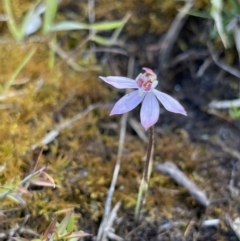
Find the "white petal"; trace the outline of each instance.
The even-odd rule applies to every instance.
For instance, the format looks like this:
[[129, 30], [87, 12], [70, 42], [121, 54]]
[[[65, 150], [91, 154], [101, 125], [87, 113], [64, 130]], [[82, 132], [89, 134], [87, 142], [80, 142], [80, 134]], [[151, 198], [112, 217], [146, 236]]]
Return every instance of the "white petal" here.
[[167, 110], [174, 113], [178, 113], [183, 115], [187, 115], [186, 112], [181, 104], [176, 100], [170, 96], [166, 94], [155, 89], [151, 90]]
[[136, 90], [124, 96], [116, 103], [111, 112], [110, 115], [118, 114], [122, 114], [130, 111], [136, 107], [143, 99], [145, 95], [145, 93], [144, 93], [141, 95], [139, 95], [138, 90]]
[[34, 15], [26, 25], [24, 31], [25, 36], [29, 36], [29, 35], [34, 33], [40, 28], [42, 24], [42, 20], [40, 16], [36, 15]]
[[156, 79], [152, 84], [151, 89], [155, 89], [158, 84], [158, 81]]
[[146, 130], [157, 122], [158, 118], [159, 118], [160, 110], [159, 104], [155, 96], [152, 92], [148, 92], [145, 97], [142, 104], [140, 115], [141, 123], [144, 127]]
[[116, 88], [120, 89], [133, 88], [138, 88], [137, 83], [136, 85], [136, 81], [126, 77], [116, 76], [111, 76], [105, 77], [99, 76], [99, 78], [100, 78], [107, 83], [115, 87]]

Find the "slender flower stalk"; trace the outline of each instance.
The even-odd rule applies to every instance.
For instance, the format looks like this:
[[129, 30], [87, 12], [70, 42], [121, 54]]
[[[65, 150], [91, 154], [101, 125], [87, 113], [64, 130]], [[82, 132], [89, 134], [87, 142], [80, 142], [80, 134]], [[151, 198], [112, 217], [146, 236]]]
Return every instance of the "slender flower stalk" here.
[[146, 196], [148, 189], [148, 185], [151, 174], [153, 161], [153, 157], [154, 141], [154, 128], [152, 125], [149, 129], [149, 140], [147, 149], [147, 153], [144, 167], [143, 174], [139, 189], [136, 207], [135, 210], [135, 219], [138, 220], [139, 218], [140, 212], [142, 208], [144, 200]]
[[146, 182], [148, 182], [151, 174], [150, 167], [151, 158], [153, 149], [154, 141], [154, 128], [152, 125], [149, 129], [149, 140], [148, 144], [147, 153], [144, 169], [143, 173], [143, 177]]

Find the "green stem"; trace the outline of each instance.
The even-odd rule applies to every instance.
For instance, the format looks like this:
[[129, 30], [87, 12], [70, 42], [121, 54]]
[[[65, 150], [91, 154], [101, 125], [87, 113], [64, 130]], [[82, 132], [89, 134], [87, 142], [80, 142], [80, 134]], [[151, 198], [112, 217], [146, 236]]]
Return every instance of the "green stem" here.
[[27, 54], [27, 55], [22, 61], [18, 67], [17, 65], [17, 67], [13, 72], [12, 76], [11, 77], [6, 83], [4, 87], [3, 92], [9, 91], [8, 90], [13, 83], [15, 79], [20, 72], [24, 67], [30, 60], [36, 51], [36, 49], [34, 49]]
[[148, 183], [150, 175], [149, 174], [149, 169], [152, 167], [149, 167], [150, 161], [151, 163], [151, 158], [153, 146], [154, 140], [154, 128], [152, 125], [149, 129], [149, 138], [147, 150], [147, 154], [144, 168], [143, 175], [145, 182], [147, 182]]
[[140, 212], [142, 208], [144, 199], [145, 199], [147, 191], [148, 191], [148, 183], [150, 176], [151, 175], [153, 158], [152, 157], [153, 153], [154, 137], [154, 128], [152, 125], [149, 130], [149, 138], [147, 150], [147, 154], [143, 172], [143, 175], [139, 189], [137, 202], [135, 210], [135, 219], [138, 220], [139, 218]]

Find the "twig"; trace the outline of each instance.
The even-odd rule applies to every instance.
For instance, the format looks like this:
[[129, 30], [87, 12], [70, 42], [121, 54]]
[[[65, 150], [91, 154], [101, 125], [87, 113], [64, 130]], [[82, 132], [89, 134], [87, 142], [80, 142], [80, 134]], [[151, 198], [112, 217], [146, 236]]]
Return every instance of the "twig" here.
[[224, 151], [231, 155], [233, 157], [238, 159], [239, 161], [240, 159], [240, 152], [229, 147], [219, 138], [216, 138], [216, 142], [223, 150]]
[[89, 51], [98, 52], [102, 52], [109, 53], [118, 54], [128, 57], [129, 55], [127, 51], [121, 48], [114, 47], [108, 48], [110, 47], [96, 47], [95, 49], [91, 50], [85, 50], [81, 52], [82, 51], [78, 52], [82, 54], [87, 53], [91, 52]]
[[[66, 61], [70, 59], [75, 60], [77, 56], [82, 52], [80, 50], [90, 39], [91, 41], [92, 35], [89, 35], [87, 36], [83, 39], [81, 41], [75, 48], [68, 53], [67, 59]], [[62, 64], [62, 63], [63, 62], [59, 63]]]
[[0, 95], [0, 101], [6, 100], [6, 99], [17, 96], [24, 95], [26, 92], [22, 90], [17, 90], [19, 91], [13, 91], [5, 93]]
[[144, 229], [147, 225], [147, 223], [146, 222], [142, 222], [140, 225], [133, 229], [128, 233], [127, 233], [125, 237], [127, 241], [128, 240], [129, 240], [132, 235], [138, 231], [142, 229], [143, 231]]
[[112, 229], [113, 223], [115, 220], [117, 216], [117, 212], [119, 209], [121, 205], [121, 202], [118, 202], [114, 207], [109, 215], [109, 217], [107, 221], [106, 226], [104, 230], [103, 237], [102, 235], [102, 240], [105, 240], [108, 235], [109, 237], [109, 233], [110, 234], [110, 237], [112, 233], [111, 233], [108, 232]]
[[207, 114], [208, 112], [209, 114], [214, 115], [223, 120], [229, 123], [233, 123], [233, 119], [228, 116], [228, 115], [223, 113], [223, 112], [217, 110], [217, 109], [210, 108], [207, 110]]
[[187, 239], [187, 238], [191, 232], [194, 227], [194, 225], [197, 223], [192, 219], [188, 224], [186, 229], [185, 230], [184, 235], [183, 233], [183, 237], [185, 238], [186, 241]]
[[229, 183], [229, 188], [232, 194], [234, 194], [234, 196], [239, 196], [239, 189], [234, 186], [235, 179], [238, 175], [239, 169], [238, 171], [239, 167], [238, 169], [239, 163], [239, 161], [233, 165], [231, 173], [231, 177]]
[[[25, 95], [26, 93], [26, 91], [22, 90], [18, 90], [16, 91], [10, 91], [3, 93], [0, 94], [0, 101], [3, 101], [9, 98], [11, 98], [17, 96]], [[41, 78], [39, 78], [36, 84], [35, 90], [37, 91], [35, 92], [38, 92], [40, 88], [41, 88], [43, 83], [43, 79]]]
[[64, 51], [56, 44], [53, 45], [50, 41], [49, 46], [49, 47], [57, 53], [62, 59], [66, 61], [68, 65], [72, 67], [74, 70], [79, 72], [80, 71], [85, 71], [85, 68], [82, 67], [77, 64], [74, 60], [69, 58], [68, 54]]
[[184, 173], [177, 168], [177, 166], [170, 162], [166, 162], [162, 164], [157, 164], [155, 165], [155, 169], [160, 172], [171, 177], [174, 181], [180, 185], [181, 185], [187, 189], [191, 195], [195, 198], [198, 203], [205, 207], [207, 207], [210, 203], [210, 202], [206, 196], [206, 194], [202, 191], [190, 180], [187, 177]]
[[187, 14], [192, 7], [195, 1], [196, 0], [186, 0], [185, 4], [179, 11], [179, 12], [175, 18], [168, 31], [166, 35], [163, 40], [160, 52], [159, 60], [160, 64], [160, 68], [163, 67], [164, 67], [164, 65], [168, 60], [170, 54], [174, 44], [188, 16], [188, 14]]
[[230, 227], [234, 232], [238, 239], [240, 240], [240, 219], [239, 217], [237, 218], [233, 221], [227, 213], [225, 216], [225, 220], [228, 226], [230, 226]]
[[207, 68], [211, 65], [213, 61], [212, 61], [211, 57], [209, 57], [205, 59], [203, 63], [200, 67], [196, 75], [198, 78], [199, 78], [203, 76]]
[[[16, 233], [12, 235], [13, 236], [17, 235], [15, 234], [18, 233], [20, 233], [21, 235], [23, 228], [24, 230], [24, 227], [28, 221], [31, 216], [32, 215], [29, 214], [25, 215], [25, 216], [22, 223], [20, 225], [18, 229], [17, 231], [16, 229]], [[9, 240], [11, 240], [11, 237], [9, 237]]]
[[215, 109], [228, 109], [234, 107], [240, 107], [240, 99], [233, 99], [235, 100], [231, 100], [217, 101], [215, 100], [210, 102], [209, 107]]
[[[114, 193], [116, 184], [120, 169], [121, 164], [121, 160], [123, 152], [125, 138], [126, 134], [126, 130], [128, 115], [128, 113], [126, 113], [122, 115], [120, 123], [120, 134], [119, 141], [117, 158], [111, 183], [110, 187], [107, 194], [107, 198], [106, 199], [104, 212], [103, 219], [98, 230], [97, 241], [105, 241], [106, 234], [105, 231], [104, 231], [107, 225], [107, 220], [108, 220], [111, 207], [112, 198]], [[134, 58], [130, 58], [129, 60], [129, 64], [128, 71], [129, 71], [128, 76], [132, 76], [132, 71], [134, 63]], [[126, 93], [130, 92], [126, 89]]]
[[[46, 135], [42, 139], [40, 143], [41, 146], [42, 145], [46, 145], [53, 141], [59, 134], [62, 130], [69, 127], [75, 122], [86, 116], [89, 113], [96, 108], [103, 105], [101, 103], [97, 103], [95, 104], [89, 105], [84, 111], [79, 113], [73, 117], [56, 126], [56, 128], [52, 130]], [[36, 144], [32, 146], [32, 150], [35, 150], [39, 145], [39, 144]]]
[[[29, 174], [29, 175], [19, 182], [17, 186], [21, 186], [33, 177], [39, 174], [47, 168], [47, 165], [44, 166], [38, 170], [34, 172]], [[0, 194], [0, 199], [4, 197], [9, 194], [9, 193], [13, 191], [14, 190], [8, 189], [10, 190], [7, 190], [4, 192]]]
[[111, 212], [109, 216], [109, 217], [106, 228], [110, 229], [111, 228], [112, 228], [113, 223], [115, 220], [117, 216], [117, 212], [119, 209], [121, 205], [121, 202], [118, 202], [114, 207]]
[[240, 28], [238, 23], [238, 21], [235, 25], [233, 32], [235, 44], [238, 54], [239, 58], [240, 61], [240, 40], [239, 42], [240, 38]]
[[220, 61], [216, 55], [213, 50], [213, 48], [210, 43], [208, 43], [208, 47], [213, 60], [217, 66], [218, 66], [227, 72], [233, 75], [238, 78], [240, 78], [240, 71], [223, 62], [224, 61]]
[[205, 220], [202, 222], [202, 226], [207, 227], [218, 226], [220, 224], [220, 220], [218, 219], [211, 219], [209, 220]]
[[147, 134], [146, 136], [145, 131], [142, 126], [137, 120], [136, 122], [136, 119], [131, 117], [128, 121], [131, 126], [137, 134], [143, 141], [145, 143], [149, 142], [148, 141]]
[[179, 64], [183, 62], [185, 62], [191, 60], [201, 60], [207, 58], [209, 56], [209, 52], [206, 50], [201, 50], [199, 53], [199, 50], [195, 50], [191, 49], [186, 51], [185, 52], [178, 55], [169, 63], [169, 67], [172, 68], [173, 68]]
[[[82, 67], [76, 63], [74, 59], [69, 57], [72, 55], [67, 53], [61, 48], [56, 44], [53, 45], [51, 41], [49, 44], [49, 47], [55, 51], [58, 55], [60, 57], [67, 62], [68, 65], [73, 69], [78, 72], [85, 71], [86, 71], [86, 68]], [[87, 69], [90, 70], [88, 69], [94, 70], [98, 70], [101, 68], [97, 66], [92, 66]], [[89, 37], [88, 37], [86, 41], [90, 40], [89, 39]]]
[[115, 234], [116, 233], [109, 232], [108, 234], [108, 238], [111, 240], [121, 241], [125, 241], [126, 240], [121, 237]]
[[104, 231], [106, 227], [109, 216], [110, 210], [111, 210], [111, 206], [112, 198], [114, 193], [117, 180], [120, 169], [121, 163], [121, 159], [123, 151], [124, 144], [126, 132], [126, 127], [128, 115], [128, 113], [122, 115], [120, 123], [121, 128], [120, 131], [119, 143], [118, 150], [117, 158], [111, 183], [110, 187], [108, 191], [106, 200], [105, 205], [103, 220], [100, 226], [98, 233], [97, 240], [100, 241], [100, 240], [104, 241], [103, 237], [106, 236]]

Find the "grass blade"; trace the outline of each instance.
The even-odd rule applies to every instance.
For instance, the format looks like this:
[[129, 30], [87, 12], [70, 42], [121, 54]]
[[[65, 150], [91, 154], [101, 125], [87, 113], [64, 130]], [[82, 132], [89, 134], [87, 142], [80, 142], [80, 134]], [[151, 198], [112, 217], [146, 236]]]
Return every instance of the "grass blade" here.
[[53, 24], [54, 19], [57, 11], [58, 1], [56, 0], [45, 0], [46, 6], [46, 10], [44, 14], [43, 21], [43, 33], [45, 33], [49, 32], [50, 29]]
[[7, 16], [7, 23], [9, 30], [14, 38], [14, 39], [19, 40], [21, 40], [23, 36], [22, 37], [21, 29], [19, 29], [14, 19], [11, 6], [11, 1], [9, 0], [3, 0], [3, 4], [4, 10]]
[[28, 53], [28, 54], [25, 58], [15, 70], [11, 77], [7, 82], [4, 87], [3, 91], [6, 92], [10, 87], [14, 81], [17, 76], [24, 67], [32, 57], [36, 51], [36, 49], [33, 49], [32, 51]]
[[120, 21], [104, 22], [100, 23], [88, 24], [78, 22], [70, 21], [63, 21], [53, 25], [50, 29], [50, 31], [60, 31], [79, 30], [90, 30], [103, 31], [115, 29], [121, 27], [124, 23], [124, 21], [122, 20]]

